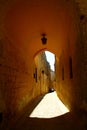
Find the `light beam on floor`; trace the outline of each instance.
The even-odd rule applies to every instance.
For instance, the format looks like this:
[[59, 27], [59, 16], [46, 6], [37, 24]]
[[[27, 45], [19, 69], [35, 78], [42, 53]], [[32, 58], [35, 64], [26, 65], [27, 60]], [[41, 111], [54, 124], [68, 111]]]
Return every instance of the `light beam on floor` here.
[[43, 118], [51, 118], [59, 116], [64, 114], [68, 112], [69, 112], [68, 108], [66, 108], [66, 106], [61, 102], [56, 93], [57, 92], [54, 92], [46, 94], [39, 104], [37, 106], [29, 116], [29, 117], [34, 118], [32, 117]]

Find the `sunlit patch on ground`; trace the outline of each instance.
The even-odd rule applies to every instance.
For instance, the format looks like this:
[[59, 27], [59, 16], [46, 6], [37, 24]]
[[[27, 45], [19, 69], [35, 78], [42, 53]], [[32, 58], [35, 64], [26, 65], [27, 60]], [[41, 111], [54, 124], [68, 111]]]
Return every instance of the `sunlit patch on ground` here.
[[60, 100], [57, 95], [56, 92], [51, 92], [53, 93], [46, 94], [39, 104], [37, 106], [30, 115], [29, 117], [33, 117], [44, 118], [50, 118], [59, 116], [64, 114], [70, 111], [65, 107], [65, 106]]

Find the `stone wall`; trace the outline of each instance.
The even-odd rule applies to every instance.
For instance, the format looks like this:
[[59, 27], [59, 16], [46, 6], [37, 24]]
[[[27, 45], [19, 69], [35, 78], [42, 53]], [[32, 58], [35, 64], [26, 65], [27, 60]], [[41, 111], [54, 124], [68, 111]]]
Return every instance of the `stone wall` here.
[[87, 105], [87, 1], [85, 0], [76, 0], [77, 6], [78, 4], [79, 12], [79, 17], [80, 21], [81, 33], [80, 37], [81, 47], [81, 54], [80, 55], [81, 59], [82, 73], [82, 79], [81, 77], [82, 83], [82, 87], [81, 85], [83, 96], [83, 103], [84, 101]]
[[21, 54], [17, 48], [12, 45], [9, 41], [1, 39], [0, 42], [0, 111], [6, 118], [10, 118], [11, 116], [15, 116], [22, 111], [25, 106], [26, 108], [26, 104], [32, 99], [32, 86], [28, 85], [30, 84], [29, 78], [30, 80], [30, 75], [28, 71], [27, 70], [24, 60]]
[[[56, 65], [56, 75], [57, 87], [57, 91], [58, 95], [65, 104], [70, 110], [75, 110], [79, 109], [82, 103], [82, 98], [83, 92], [82, 88], [83, 82], [83, 64], [82, 64], [84, 56], [83, 52], [84, 52], [83, 48], [82, 39], [81, 31], [79, 10], [78, 7], [75, 7], [76, 5], [73, 6], [77, 9], [77, 15], [74, 11], [76, 10], [73, 10], [73, 15], [70, 16], [70, 19], [75, 19], [74, 23], [70, 23], [69, 25], [68, 36], [66, 44], [62, 47], [61, 55], [58, 58], [58, 63]], [[74, 30], [74, 34], [73, 32]], [[76, 37], [73, 37], [74, 36]]]
[[34, 80], [33, 84], [33, 88], [35, 92], [33, 93], [37, 93], [33, 95], [35, 96], [38, 95], [36, 96], [47, 93], [49, 91], [50, 81], [51, 83], [50, 66], [49, 67], [48, 63], [46, 59], [46, 56], [44, 52], [42, 52], [38, 54], [35, 58], [34, 62], [34, 66], [33, 73], [34, 77], [33, 82]]
[[84, 16], [83, 20], [81, 20], [81, 25], [82, 33], [82, 37], [83, 51], [83, 57], [84, 57], [82, 61], [83, 75], [83, 85], [82, 83], [83, 87], [82, 85], [83, 97], [84, 98], [83, 101], [84, 99], [87, 103], [87, 16]]

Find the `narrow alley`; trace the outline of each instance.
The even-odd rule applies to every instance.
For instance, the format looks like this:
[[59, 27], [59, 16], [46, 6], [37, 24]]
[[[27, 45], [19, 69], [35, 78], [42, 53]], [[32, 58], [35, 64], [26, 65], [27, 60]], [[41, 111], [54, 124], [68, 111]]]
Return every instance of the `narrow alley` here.
[[[87, 130], [87, 0], [0, 0], [0, 130], [74, 130]], [[59, 112], [59, 106], [52, 105], [52, 102], [55, 102], [59, 100], [53, 100], [53, 93], [48, 93], [52, 91], [52, 87], [56, 92], [56, 99], [58, 95], [58, 97], [69, 110], [65, 115], [61, 109], [63, 115], [56, 115], [56, 112]], [[47, 52], [53, 53], [54, 57], [53, 68], [51, 68], [46, 56]], [[46, 109], [47, 111], [45, 116], [41, 109], [33, 111], [38, 104], [41, 105], [45, 112]], [[46, 97], [50, 99], [50, 106], [46, 99], [45, 106], [43, 106], [42, 102]], [[38, 115], [33, 115], [37, 113]]]

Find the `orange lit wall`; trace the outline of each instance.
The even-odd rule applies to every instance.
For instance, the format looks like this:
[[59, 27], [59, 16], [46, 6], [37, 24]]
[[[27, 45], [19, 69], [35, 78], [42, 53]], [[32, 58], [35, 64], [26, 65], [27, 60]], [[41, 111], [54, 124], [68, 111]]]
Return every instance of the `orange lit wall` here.
[[[80, 49], [79, 32], [80, 32], [79, 25], [79, 21], [78, 12], [76, 6], [74, 2], [66, 1], [61, 0], [61, 1], [56, 0], [38, 1], [40, 0], [18, 1], [18, 0], [13, 3], [8, 2], [8, 3], [3, 5], [2, 7], [1, 16], [1, 28], [0, 35], [2, 46], [0, 43], [0, 50], [1, 48], [2, 52], [0, 55], [0, 79], [1, 81], [0, 86], [0, 90], [2, 94], [1, 100], [1, 102], [3, 98], [3, 108], [1, 108], [1, 111], [5, 111], [8, 115], [16, 115], [16, 113], [21, 113], [21, 112], [33, 98], [33, 63], [34, 57], [37, 53], [39, 51], [43, 49], [45, 49], [52, 52], [53, 53], [58, 57], [59, 61], [57, 65], [56, 66], [56, 87], [57, 93], [65, 104], [71, 109], [71, 108], [75, 107], [77, 102], [79, 103], [81, 101], [80, 96], [81, 92], [80, 85], [81, 78], [80, 77], [81, 68], [79, 65], [81, 61], [79, 60], [80, 58]], [[70, 79], [69, 74], [69, 59], [70, 55], [72, 57], [73, 77], [73, 79]], [[46, 45], [42, 45], [41, 39], [41, 35], [42, 33], [46, 33], [47, 40], [47, 44]], [[64, 81], [62, 81], [61, 76], [61, 69], [62, 65], [64, 68]], [[38, 90], [34, 91], [36, 93], [37, 91]]]

